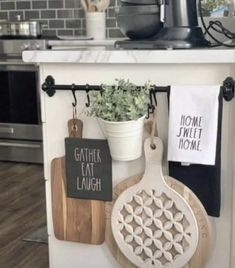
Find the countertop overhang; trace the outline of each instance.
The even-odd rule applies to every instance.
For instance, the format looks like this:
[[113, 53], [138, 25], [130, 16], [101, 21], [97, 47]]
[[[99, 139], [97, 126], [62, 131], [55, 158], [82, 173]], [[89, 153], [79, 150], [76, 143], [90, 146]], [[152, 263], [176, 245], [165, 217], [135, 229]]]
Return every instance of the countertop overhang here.
[[212, 48], [208, 49], [195, 49], [173, 50], [123, 50], [115, 49], [110, 46], [94, 46], [90, 47], [64, 48], [53, 50], [29, 50], [23, 51], [23, 62], [40, 63], [69, 63], [92, 64], [188, 64], [192, 63], [197, 64], [212, 64], [216, 63], [225, 64], [231, 64], [235, 63], [235, 49]]

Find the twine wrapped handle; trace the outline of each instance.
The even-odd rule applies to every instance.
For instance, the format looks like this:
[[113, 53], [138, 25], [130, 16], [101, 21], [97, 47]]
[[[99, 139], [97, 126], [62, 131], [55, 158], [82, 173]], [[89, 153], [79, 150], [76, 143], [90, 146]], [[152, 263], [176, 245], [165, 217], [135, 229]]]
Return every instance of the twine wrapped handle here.
[[156, 148], [156, 146], [154, 142], [154, 137], [158, 136], [157, 124], [156, 119], [157, 121], [157, 107], [155, 106], [153, 107], [152, 120], [151, 118], [152, 122], [151, 133], [150, 135], [151, 139], [151, 143], [150, 145], [151, 149], [155, 150]]

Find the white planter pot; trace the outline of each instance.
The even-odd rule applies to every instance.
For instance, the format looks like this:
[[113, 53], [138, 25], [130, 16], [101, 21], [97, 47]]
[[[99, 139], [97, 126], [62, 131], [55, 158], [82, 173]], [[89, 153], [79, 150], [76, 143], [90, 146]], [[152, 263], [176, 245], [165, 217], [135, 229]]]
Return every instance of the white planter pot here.
[[112, 122], [103, 120], [99, 118], [98, 120], [101, 128], [108, 141], [112, 158], [114, 160], [123, 161], [127, 161], [134, 160], [141, 157], [142, 153], [143, 133], [145, 115], [137, 120], [122, 122]]
[[105, 12], [86, 12], [86, 32], [87, 36], [92, 37], [99, 40], [105, 39], [106, 35], [106, 25], [105, 20], [106, 22], [106, 17]]

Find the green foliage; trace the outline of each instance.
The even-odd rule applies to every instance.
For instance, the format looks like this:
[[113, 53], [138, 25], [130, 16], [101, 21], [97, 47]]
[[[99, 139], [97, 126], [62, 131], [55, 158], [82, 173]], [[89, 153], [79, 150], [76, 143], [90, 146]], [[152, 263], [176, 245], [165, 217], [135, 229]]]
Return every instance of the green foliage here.
[[205, 0], [207, 1], [203, 1], [202, 6], [205, 9], [211, 11], [217, 7], [221, 5], [224, 5], [230, 3], [230, 1], [228, 0]]
[[89, 115], [98, 117], [108, 121], [124, 121], [135, 120], [143, 116], [147, 113], [147, 108], [149, 100], [149, 92], [150, 86], [148, 82], [144, 86], [138, 87], [132, 83], [128, 80], [120, 79], [115, 79], [116, 83], [113, 85], [102, 85], [102, 89], [101, 92], [93, 91], [90, 94], [91, 103], [89, 112], [88, 113]]

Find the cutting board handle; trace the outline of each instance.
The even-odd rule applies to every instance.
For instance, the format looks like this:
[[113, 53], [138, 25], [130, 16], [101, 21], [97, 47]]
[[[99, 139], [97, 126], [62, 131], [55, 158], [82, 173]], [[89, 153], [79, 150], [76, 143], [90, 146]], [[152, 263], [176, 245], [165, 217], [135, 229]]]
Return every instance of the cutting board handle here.
[[69, 137], [71, 137], [82, 138], [83, 128], [83, 122], [79, 119], [70, 119], [68, 122], [68, 129]]

